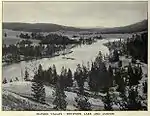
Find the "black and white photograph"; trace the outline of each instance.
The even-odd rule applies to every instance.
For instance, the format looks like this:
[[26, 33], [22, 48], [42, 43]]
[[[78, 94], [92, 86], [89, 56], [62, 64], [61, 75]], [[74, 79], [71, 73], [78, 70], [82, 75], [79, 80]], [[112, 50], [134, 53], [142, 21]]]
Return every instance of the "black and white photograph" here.
[[2, 4], [2, 82], [1, 86], [2, 90], [2, 111], [84, 111], [148, 111], [148, 1], [56, 1], [3, 1]]

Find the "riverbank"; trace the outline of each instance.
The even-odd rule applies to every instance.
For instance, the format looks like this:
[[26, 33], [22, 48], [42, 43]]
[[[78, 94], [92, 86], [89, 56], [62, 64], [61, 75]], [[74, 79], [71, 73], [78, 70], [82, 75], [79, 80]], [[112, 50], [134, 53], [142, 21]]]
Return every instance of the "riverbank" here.
[[76, 60], [64, 59], [63, 60], [64, 55], [61, 55], [50, 58], [44, 58], [36, 60], [28, 61], [30, 62], [23, 61], [6, 66], [3, 66], [2, 70], [3, 74], [3, 78], [7, 78], [9, 81], [12, 78], [18, 77], [19, 80], [23, 80], [24, 74], [26, 68], [28, 69], [29, 75], [32, 79], [33, 74], [33, 70], [34, 68], [39, 66], [39, 64], [41, 64], [43, 68], [43, 69], [47, 69], [54, 64], [55, 64], [56, 68], [57, 68], [57, 72], [60, 73], [62, 66], [72, 69], [74, 71], [76, 68], [77, 64], [82, 64], [87, 65], [87, 62], [90, 62], [94, 60], [97, 55], [99, 51], [102, 51], [102, 53], [107, 54], [109, 53], [108, 48], [102, 44], [109, 41], [104, 39], [103, 40], [99, 40], [96, 42], [90, 45], [84, 45], [78, 46], [71, 48], [72, 53], [66, 54], [65, 57], [69, 58], [73, 58]]
[[22, 62], [23, 61], [27, 62], [37, 60], [39, 60], [43, 58], [51, 58], [62, 55], [66, 55], [71, 53], [74, 51], [71, 51], [71, 49], [79, 45], [73, 44], [71, 45], [66, 46], [66, 49], [62, 50], [56, 52], [51, 55], [45, 55], [37, 57], [25, 57], [20, 60], [16, 61], [8, 62], [3, 61], [2, 64], [3, 67], [6, 66], [13, 64]]

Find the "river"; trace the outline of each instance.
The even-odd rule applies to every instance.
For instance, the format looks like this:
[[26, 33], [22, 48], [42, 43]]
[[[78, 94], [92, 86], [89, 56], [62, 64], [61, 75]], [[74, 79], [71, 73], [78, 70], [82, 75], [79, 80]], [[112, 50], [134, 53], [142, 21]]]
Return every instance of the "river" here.
[[[109, 54], [109, 51], [107, 47], [103, 45], [104, 43], [108, 42], [108, 39], [104, 39], [102, 40], [98, 40], [97, 42], [90, 45], [82, 45], [81, 47], [79, 46], [71, 49], [73, 52], [64, 56], [67, 57], [68, 58], [74, 58], [72, 59], [64, 59], [62, 55], [51, 58], [45, 58], [37, 60], [31, 61], [27, 61], [29, 62], [23, 61], [18, 63], [10, 64], [12, 65], [7, 65], [2, 67], [2, 74], [4, 79], [5, 77], [8, 81], [11, 79], [15, 79], [15, 77], [19, 77], [17, 78], [21, 81], [23, 81], [25, 69], [29, 72], [29, 76], [32, 78], [33, 77], [35, 68], [40, 64], [42, 65], [43, 69], [47, 69], [54, 64], [55, 64], [57, 71], [58, 75], [60, 73], [62, 66], [69, 68], [73, 71], [75, 71], [77, 64], [82, 64], [87, 65], [88, 60], [89, 62], [93, 61], [98, 54], [99, 50], [100, 52], [101, 50], [102, 54]], [[109, 41], [119, 40], [118, 39], [114, 38], [109, 38]]]

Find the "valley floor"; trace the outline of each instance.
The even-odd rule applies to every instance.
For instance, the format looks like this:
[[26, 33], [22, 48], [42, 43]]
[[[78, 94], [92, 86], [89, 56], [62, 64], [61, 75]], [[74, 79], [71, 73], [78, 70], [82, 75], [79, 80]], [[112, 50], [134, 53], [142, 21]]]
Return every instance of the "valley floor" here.
[[[53, 109], [54, 105], [53, 107], [54, 96], [53, 98], [54, 89], [56, 89], [51, 86], [44, 86], [46, 94], [46, 99], [45, 97], [46, 103], [46, 104], [39, 103], [35, 102], [32, 98], [32, 93], [31, 89], [32, 83], [31, 81], [13, 81], [15, 82], [10, 82], [2, 85], [2, 107], [4, 111], [40, 111], [38, 110], [45, 111], [50, 111], [55, 109]], [[98, 92], [96, 96], [94, 92], [89, 91], [88, 86], [85, 86], [85, 91], [89, 94], [88, 99], [88, 100], [91, 105], [91, 109], [93, 110], [97, 110], [99, 111], [104, 110], [104, 104], [102, 100], [102, 97], [106, 95], [105, 94]], [[76, 105], [75, 98], [79, 96], [77, 94], [75, 91], [77, 90], [75, 86], [74, 88], [70, 89], [70, 91], [65, 91], [65, 95], [67, 96], [66, 100], [68, 104], [66, 110], [70, 111], [73, 110], [79, 110], [75, 107]], [[146, 81], [147, 81], [148, 68], [147, 64], [142, 63], [139, 61], [137, 61], [141, 64], [143, 75], [142, 79], [140, 80], [140, 84], [139, 93], [146, 99], [147, 96], [142, 92], [143, 85], [141, 84]], [[130, 57], [126, 58], [125, 56], [120, 56], [120, 58], [119, 58], [122, 62], [122, 66], [124, 67], [130, 64], [128, 63], [131, 62], [131, 58]], [[119, 96], [119, 92], [117, 92], [115, 87], [112, 87], [111, 95], [115, 98], [112, 98], [117, 100], [115, 101], [117, 101], [121, 100]], [[118, 62], [114, 63], [111, 63], [106, 60], [107, 68], [110, 64], [112, 67], [116, 67], [118, 64]], [[113, 103], [112, 108], [113, 106], [113, 110], [119, 110], [119, 105]], [[147, 106], [147, 100], [143, 100], [144, 102], [142, 103], [146, 104], [145, 106]], [[93, 51], [90, 52], [93, 53]], [[81, 56], [83, 55], [81, 54], [80, 54]]]

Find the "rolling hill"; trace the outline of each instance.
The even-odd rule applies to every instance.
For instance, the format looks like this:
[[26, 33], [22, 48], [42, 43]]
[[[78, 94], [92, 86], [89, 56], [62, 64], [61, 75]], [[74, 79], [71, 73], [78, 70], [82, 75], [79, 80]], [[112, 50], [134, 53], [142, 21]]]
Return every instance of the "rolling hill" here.
[[132, 33], [136, 32], [147, 31], [148, 29], [148, 20], [143, 20], [143, 21], [135, 23], [136, 24], [133, 24], [121, 27], [107, 28], [101, 29], [97, 29], [97, 31], [100, 31], [102, 33]]
[[3, 23], [3, 29], [10, 29], [16, 31], [20, 31], [35, 32], [53, 32], [61, 30], [68, 31], [78, 31], [81, 29], [77, 28], [64, 26], [55, 24], [45, 23], [37, 23], [33, 24], [29, 23]]
[[3, 22], [3, 29], [9, 29], [17, 31], [21, 31], [34, 32], [48, 32], [65, 31], [88, 31], [92, 32], [95, 31], [93, 32], [107, 33], [105, 34], [110, 33], [132, 33], [136, 32], [147, 31], [148, 29], [148, 20], [143, 20], [143, 21], [135, 23], [135, 24], [128, 25], [126, 26], [110, 28], [89, 28], [87, 29], [83, 28], [79, 28], [66, 26], [54, 24], [48, 23], [37, 23], [33, 24], [29, 23], [23, 23]]

